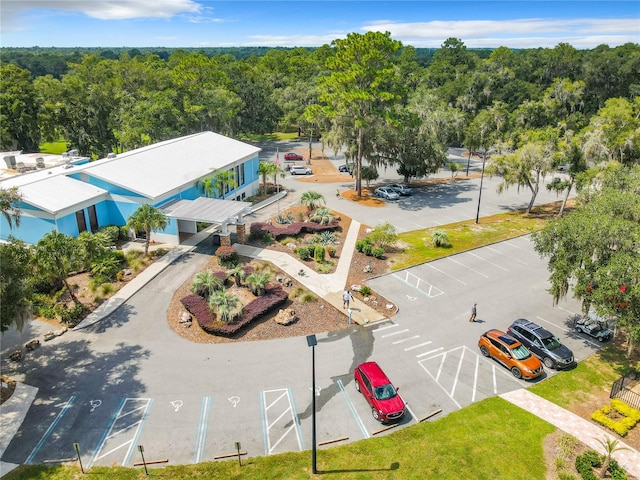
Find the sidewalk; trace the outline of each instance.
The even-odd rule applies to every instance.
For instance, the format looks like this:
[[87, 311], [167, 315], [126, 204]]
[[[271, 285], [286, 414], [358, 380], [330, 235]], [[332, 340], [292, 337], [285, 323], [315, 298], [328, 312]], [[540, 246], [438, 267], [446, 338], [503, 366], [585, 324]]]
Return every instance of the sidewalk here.
[[[286, 253], [239, 244], [234, 245], [239, 254], [253, 258], [271, 262], [289, 275], [297, 280], [314, 293], [333, 306], [347, 315], [347, 311], [343, 309], [343, 294], [345, 290], [346, 284], [358, 234], [361, 224], [353, 219], [346, 236], [336, 270], [333, 274], [320, 274], [313, 270], [297, 259]], [[353, 322], [361, 325], [385, 319], [386, 317], [364, 303], [354, 300], [350, 305]]]
[[[15, 388], [15, 390], [9, 399], [4, 402], [0, 407], [0, 458], [2, 458], [6, 449], [21, 425], [37, 393], [38, 388], [17, 382]], [[0, 461], [0, 476], [4, 476], [19, 465]]]
[[[500, 395], [504, 399], [537, 416], [574, 437], [592, 449], [604, 455], [605, 451], [599, 441], [605, 438], [616, 439], [614, 437], [593, 423], [586, 420], [536, 395], [525, 389], [520, 389]], [[640, 478], [640, 452], [619, 441], [619, 446], [626, 449], [614, 452], [613, 456], [620, 465], [630, 475]]]

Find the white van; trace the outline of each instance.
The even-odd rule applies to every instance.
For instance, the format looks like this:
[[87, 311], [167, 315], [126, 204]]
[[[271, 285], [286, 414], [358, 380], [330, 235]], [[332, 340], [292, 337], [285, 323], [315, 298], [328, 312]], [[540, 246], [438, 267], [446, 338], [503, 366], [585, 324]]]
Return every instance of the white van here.
[[301, 165], [293, 165], [290, 167], [290, 171], [291, 175], [310, 175], [312, 174], [312, 170], [308, 167]]

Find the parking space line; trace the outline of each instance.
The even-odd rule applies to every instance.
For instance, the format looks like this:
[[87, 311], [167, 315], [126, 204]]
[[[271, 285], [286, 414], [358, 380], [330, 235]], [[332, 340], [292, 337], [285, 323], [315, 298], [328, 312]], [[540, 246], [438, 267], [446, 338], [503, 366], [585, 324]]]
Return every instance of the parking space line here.
[[[283, 397], [288, 394], [286, 390], [282, 390], [285, 392], [283, 394], [278, 397], [269, 405], [266, 405], [265, 403], [265, 410], [267, 410], [270, 408]], [[278, 391], [280, 390], [268, 390], [263, 393], [269, 393]]]
[[436, 384], [451, 400], [458, 408], [459, 409], [461, 409], [461, 405], [452, 397], [449, 394], [439, 382], [433, 376], [421, 361], [418, 362], [425, 372], [434, 380]]
[[413, 419], [416, 423], [419, 423], [419, 420], [415, 414], [410, 408], [408, 404], [408, 403], [405, 402], [405, 405], [407, 409], [411, 415]]
[[199, 463], [202, 457], [205, 445], [207, 425], [209, 413], [210, 403], [210, 397], [203, 397], [201, 410], [196, 439], [195, 449], [194, 456], [194, 463]]
[[420, 335], [415, 335], [415, 336], [404, 338], [406, 339], [399, 340], [391, 343], [394, 345], [417, 339], [418, 338], [420, 338]]
[[484, 248], [486, 248], [489, 250], [504, 256], [521, 264], [525, 266], [529, 264], [525, 262], [518, 258], [511, 256], [500, 251], [492, 247], [488, 246]]
[[364, 437], [365, 438], [370, 438], [370, 434], [365, 428], [362, 422], [353, 405], [349, 399], [347, 395], [341, 380], [339, 378], [336, 382], [341, 392], [346, 403], [354, 418]]
[[506, 268], [493, 262], [491, 262], [487, 260], [472, 252], [468, 252], [469, 255], [474, 257], [477, 258], [482, 261], [498, 268], [506, 272], [510, 271]]
[[476, 355], [475, 367], [474, 372], [474, 378], [472, 392], [472, 398], [471, 400], [473, 404], [475, 401], [477, 389], [478, 376], [479, 366], [479, 356]]
[[410, 331], [408, 330], [410, 329], [405, 329], [403, 330], [402, 330], [394, 332], [384, 335], [381, 336], [381, 338], [385, 338], [403, 333]]
[[450, 257], [447, 257], [447, 260], [465, 268], [467, 271], [471, 271], [483, 277], [488, 279], [490, 277], [474, 269], [464, 265], [464, 264]]
[[298, 438], [298, 442], [300, 450], [304, 450], [305, 448], [304, 439], [302, 435], [301, 429], [301, 425], [300, 421], [295, 404], [294, 398], [292, 392], [290, 388], [288, 388], [290, 403], [292, 407], [294, 416], [294, 420], [297, 427], [296, 429]]
[[432, 341], [428, 341], [426, 342], [409, 347], [405, 348], [404, 351], [408, 351], [422, 347], [428, 345], [432, 343]]
[[117, 419], [118, 412], [120, 411], [126, 400], [125, 398], [122, 398], [117, 410], [115, 410], [108, 427], [105, 430], [94, 451], [87, 465], [87, 468], [90, 468], [98, 453], [102, 447], [106, 439], [106, 438]]
[[[295, 428], [298, 446], [300, 451], [304, 449], [304, 442], [301, 433], [300, 424], [293, 401], [291, 390], [287, 388], [285, 389], [279, 389], [262, 391], [262, 396], [263, 426], [265, 433], [265, 446], [267, 455], [271, 455], [273, 451], [288, 434]], [[271, 438], [269, 434], [269, 430], [288, 413], [290, 413], [292, 425], [285, 430], [283, 434], [279, 437], [275, 443], [271, 444]], [[286, 396], [288, 405], [274, 421], [270, 422], [268, 415], [268, 410]], [[276, 399], [268, 405], [266, 403], [266, 394], [283, 391]]]
[[416, 355], [416, 358], [418, 358], [432, 354], [439, 351], [443, 350], [443, 347], [439, 347], [439, 348], [426, 352]]
[[494, 394], [498, 395], [497, 394], [497, 383], [496, 370], [496, 366], [494, 365], [492, 366], [493, 382], [493, 388]]
[[429, 263], [427, 263], [426, 266], [433, 269], [437, 271], [443, 275], [452, 279], [461, 284], [467, 287], [467, 283], [439, 269], [435, 267]]
[[[444, 294], [444, 292], [433, 285], [429, 283], [420, 277], [414, 274], [407, 270], [405, 270], [405, 274], [404, 278], [397, 273], [392, 273], [391, 275], [400, 281], [408, 285], [429, 298], [433, 298], [438, 296]], [[428, 290], [421, 287], [421, 284], [424, 284], [428, 286]], [[415, 277], [415, 281], [413, 280]]]
[[461, 353], [453, 383], [450, 395], [451, 396], [453, 397], [458, 381], [464, 358], [464, 354], [466, 349], [463, 348]]
[[30, 464], [58, 424], [64, 415], [71, 406], [76, 398], [76, 396], [71, 396], [69, 400], [65, 404], [52, 423], [48, 428], [45, 433], [36, 446], [32, 451], [25, 461], [25, 464]]
[[[388, 326], [377, 328], [374, 331], [374, 333], [381, 331], [383, 331], [391, 328], [395, 328], [399, 326], [399, 324], [393, 324]], [[371, 326], [376, 325], [374, 324], [370, 324]]]
[[129, 450], [122, 465], [128, 464], [135, 447], [138, 443], [138, 440], [142, 431], [142, 428], [148, 416], [149, 411], [153, 402], [153, 399], [145, 399], [148, 400], [147, 406], [142, 418], [138, 423], [138, 428], [134, 436], [131, 441], [130, 445]]

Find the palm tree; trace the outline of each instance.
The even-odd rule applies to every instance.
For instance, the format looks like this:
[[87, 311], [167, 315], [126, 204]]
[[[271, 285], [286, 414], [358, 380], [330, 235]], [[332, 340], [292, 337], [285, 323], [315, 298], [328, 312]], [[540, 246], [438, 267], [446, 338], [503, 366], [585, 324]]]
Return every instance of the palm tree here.
[[75, 269], [77, 249], [77, 244], [74, 238], [68, 235], [55, 231], [51, 231], [44, 236], [35, 246], [35, 253], [34, 257], [37, 270], [46, 277], [55, 280], [59, 280], [63, 282], [72, 299], [76, 305], [81, 304], [75, 295], [67, 280], [70, 273]]
[[224, 200], [224, 191], [226, 185], [231, 190], [235, 189], [238, 185], [236, 181], [235, 176], [233, 172], [229, 170], [224, 170], [222, 171], [216, 172], [212, 178], [212, 181], [217, 191], [222, 197]]
[[150, 243], [150, 239], [151, 231], [161, 230], [165, 229], [169, 221], [167, 216], [160, 210], [148, 204], [142, 204], [127, 220], [127, 226], [134, 229], [135, 231], [144, 230], [146, 238], [144, 255], [147, 256]]
[[207, 198], [212, 197], [216, 191], [216, 189], [215, 185], [213, 181], [213, 177], [207, 177], [197, 182], [197, 185], [203, 188], [204, 193]]
[[600, 478], [605, 478], [607, 474], [613, 454], [618, 451], [624, 450], [628, 450], [628, 448], [619, 445], [619, 441], [608, 436], [605, 436], [604, 439], [598, 439], [598, 442], [602, 445], [605, 450], [605, 457], [600, 473]]
[[246, 282], [249, 286], [253, 294], [257, 296], [261, 296], [265, 294], [266, 289], [265, 288], [269, 282], [271, 278], [271, 272], [266, 271], [264, 272], [255, 272], [250, 275], [246, 278]]
[[10, 229], [19, 227], [21, 218], [21, 211], [19, 204], [22, 200], [22, 196], [18, 190], [18, 187], [12, 187], [8, 189], [0, 188], [0, 211], [7, 221]]
[[258, 174], [262, 176], [263, 190], [263, 196], [266, 196], [267, 192], [267, 177], [271, 175], [277, 175], [279, 169], [274, 163], [268, 162], [259, 162]]
[[223, 282], [221, 279], [214, 275], [212, 271], [209, 269], [195, 275], [194, 279], [191, 286], [191, 291], [208, 299], [215, 291], [223, 290]]
[[318, 206], [325, 203], [325, 199], [324, 199], [323, 195], [318, 192], [314, 191], [307, 191], [301, 195], [300, 201], [302, 205], [306, 205], [309, 210], [314, 210]]
[[223, 322], [228, 323], [241, 313], [242, 305], [240, 299], [223, 289], [214, 292], [209, 298], [209, 306], [216, 311], [217, 314]]
[[246, 276], [246, 273], [242, 265], [238, 265], [231, 269], [226, 272], [227, 278], [233, 277], [235, 282], [236, 286], [241, 287], [242, 283]]

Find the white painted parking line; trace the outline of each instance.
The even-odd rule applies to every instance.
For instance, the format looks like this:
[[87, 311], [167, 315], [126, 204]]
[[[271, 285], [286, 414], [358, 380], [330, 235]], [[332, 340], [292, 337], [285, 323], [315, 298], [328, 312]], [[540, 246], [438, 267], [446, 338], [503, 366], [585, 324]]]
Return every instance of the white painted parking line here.
[[351, 401], [350, 401], [342, 383], [339, 378], [336, 382], [349, 409], [354, 417], [355, 421], [363, 435], [364, 438], [370, 438], [370, 434], [366, 429], [354, 406]]
[[462, 263], [450, 257], [447, 257], [447, 260], [460, 266], [464, 267], [467, 271], [471, 271], [483, 277], [488, 279], [490, 277], [470, 267], [466, 266]]
[[25, 464], [31, 464], [33, 460], [37, 454], [58, 424], [64, 415], [71, 406], [76, 398], [76, 396], [71, 396], [69, 400], [65, 404], [52, 423], [48, 428], [45, 433], [36, 446], [32, 451], [25, 461]]
[[476, 254], [472, 252], [468, 252], [469, 255], [474, 257], [500, 269], [506, 272], [510, 271], [506, 268], [493, 262], [487, 260]]
[[434, 380], [437, 385], [451, 400], [460, 410], [461, 406], [455, 399], [455, 398], [449, 396], [449, 394], [440, 383], [436, 380], [431, 373], [422, 362], [422, 361], [418, 362], [425, 372]]
[[394, 273], [391, 275], [400, 281], [409, 285], [428, 297], [431, 298], [444, 294], [444, 292], [420, 277], [419, 277], [408, 270], [403, 271], [405, 272], [399, 273]]
[[[293, 404], [292, 395], [290, 389], [285, 389], [279, 389], [263, 391], [262, 394], [263, 418], [265, 434], [265, 444], [266, 453], [271, 455], [280, 443], [288, 437], [291, 432], [295, 432], [299, 451], [303, 450], [303, 443], [299, 421]], [[284, 431], [272, 441], [272, 432], [276, 429], [273, 427], [278, 427]], [[267, 395], [277, 393], [274, 400], [270, 402], [267, 401]], [[273, 416], [270, 420], [270, 410], [273, 410]]]
[[452, 397], [454, 396], [460, 373], [464, 359], [464, 354], [466, 350], [467, 349], [462, 349], [462, 353], [461, 353], [453, 383], [450, 395]]
[[[374, 334], [375, 333], [389, 329], [398, 327], [400, 325], [398, 324], [393, 324], [387, 326], [378, 328], [374, 330]], [[376, 324], [372, 324], [370, 325], [374, 325]]]
[[403, 330], [402, 330], [386, 334], [387, 335], [382, 335], [381, 338], [385, 338], [403, 333], [410, 331], [408, 330], [410, 329], [405, 329]]
[[407, 342], [408, 341], [414, 340], [421, 337], [419, 336], [421, 335], [415, 335], [415, 336], [404, 338], [406, 339], [399, 340], [391, 343], [394, 345]]
[[[153, 400], [148, 398], [126, 398], [121, 401], [120, 405], [108, 427], [105, 431], [96, 449], [89, 462], [88, 467], [92, 465], [94, 461], [100, 460], [124, 447], [128, 447], [121, 464], [124, 466], [127, 464], [134, 449]], [[115, 437], [126, 433], [126, 437], [130, 437], [126, 442], [119, 443]], [[112, 447], [103, 453], [105, 446]], [[131, 434], [129, 432], [133, 430]]]
[[426, 266], [437, 271], [442, 274], [448, 277], [465, 286], [467, 286], [467, 283], [437, 268], [432, 265], [433, 264], [428, 263]]
[[475, 366], [474, 373], [474, 378], [472, 390], [472, 396], [471, 403], [475, 402], [476, 395], [477, 389], [478, 374], [479, 368], [479, 358], [480, 357], [476, 356]]
[[408, 351], [412, 350], [428, 345], [432, 343], [432, 341], [428, 341], [426, 342], [409, 347], [405, 348], [404, 351]]
[[484, 248], [486, 248], [489, 250], [504, 256], [519, 263], [523, 265], [527, 265], [529, 264], [520, 259], [516, 257], [511, 256], [492, 247], [488, 246]]
[[416, 355], [416, 358], [419, 358], [425, 356], [430, 355], [436, 352], [443, 350], [443, 347], [439, 347], [439, 348], [423, 353]]
[[408, 410], [411, 415], [412, 418], [415, 423], [419, 423], [419, 420], [415, 414], [411, 409], [408, 403], [405, 402], [406, 409]]

